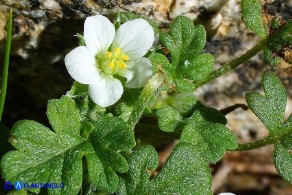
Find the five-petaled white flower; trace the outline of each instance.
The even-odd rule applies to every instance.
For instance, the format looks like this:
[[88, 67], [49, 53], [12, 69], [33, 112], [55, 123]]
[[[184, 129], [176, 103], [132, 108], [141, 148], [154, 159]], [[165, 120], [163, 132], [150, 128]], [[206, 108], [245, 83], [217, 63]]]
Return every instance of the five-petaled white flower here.
[[89, 84], [89, 94], [92, 100], [101, 107], [106, 107], [114, 104], [120, 99], [123, 93], [123, 87], [121, 81], [115, 77], [117, 76], [121, 76], [127, 79], [126, 87], [131, 88], [139, 88], [143, 87], [152, 75], [152, 66], [150, 62], [147, 58], [143, 57], [153, 45], [154, 39], [154, 32], [150, 24], [145, 19], [137, 19], [129, 21], [121, 25], [116, 32], [113, 24], [105, 16], [97, 15], [86, 18], [84, 26], [84, 36], [85, 46], [79, 46], [66, 55], [65, 60], [65, 64], [68, 71], [72, 78], [83, 84]]

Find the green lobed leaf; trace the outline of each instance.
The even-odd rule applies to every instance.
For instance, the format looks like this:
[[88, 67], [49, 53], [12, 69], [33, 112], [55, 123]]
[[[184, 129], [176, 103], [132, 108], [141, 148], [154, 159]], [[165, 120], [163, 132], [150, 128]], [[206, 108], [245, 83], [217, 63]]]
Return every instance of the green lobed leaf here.
[[270, 36], [268, 44], [268, 49], [269, 49], [274, 52], [282, 52], [280, 51], [284, 48], [282, 47], [289, 47], [292, 43], [292, 39], [291, 35], [292, 29], [292, 20], [288, 20], [274, 32], [272, 36]]
[[183, 118], [177, 111], [170, 106], [166, 106], [168, 107], [165, 107], [157, 109], [156, 113], [158, 118], [158, 122], [159, 128], [163, 131], [167, 132], [171, 132], [175, 131], [176, 127], [182, 122]]
[[281, 59], [281, 58], [275, 55], [274, 54], [270, 49], [266, 48], [263, 53], [264, 53], [264, 60], [269, 64], [274, 67], [276, 67], [279, 63], [280, 65]]
[[210, 108], [198, 108], [194, 113], [183, 130], [180, 138], [180, 142], [185, 142], [190, 143], [197, 147], [197, 149], [206, 160], [211, 163], [215, 163], [222, 158], [222, 157], [227, 150], [233, 149], [237, 147], [237, 141], [236, 136], [221, 122], [225, 122], [222, 118], [221, 114], [217, 113]]
[[262, 83], [265, 93], [265, 97], [255, 92], [247, 94], [246, 98], [249, 107], [264, 124], [268, 128], [269, 132], [269, 136], [264, 139], [258, 142], [267, 140], [267, 144], [275, 144], [274, 155], [274, 160], [276, 168], [281, 176], [292, 184], [292, 151], [292, 114], [284, 123], [285, 107], [286, 107], [287, 95], [286, 91], [283, 85], [273, 72], [266, 71], [263, 76]]
[[47, 108], [47, 115], [50, 123], [56, 134], [57, 133], [74, 134], [75, 136], [79, 136], [80, 132], [81, 122], [79, 111], [75, 106], [75, 102], [68, 98], [63, 97], [61, 100], [56, 99], [50, 100], [49, 100]]
[[149, 170], [153, 171], [156, 167], [158, 163], [158, 156], [154, 148], [151, 146], [142, 147], [137, 151], [133, 153], [129, 161], [129, 172], [122, 175], [118, 194], [133, 195], [140, 194], [138, 195], [161, 194], [212, 194], [211, 185], [211, 175], [208, 163], [205, 162], [203, 157], [197, 152], [197, 148], [190, 144], [184, 143], [179, 143], [174, 149], [160, 172], [151, 181], [150, 179]]
[[[280, 142], [279, 142], [275, 144], [274, 155], [274, 160], [275, 166], [280, 175], [286, 180], [291, 183], [292, 183], [292, 138], [290, 134], [289, 139], [289, 141], [286, 137], [286, 143], [284, 144]], [[291, 128], [292, 130], [292, 125]]]
[[194, 109], [197, 110], [197, 111], [193, 113], [193, 114], [190, 118], [190, 120], [198, 122], [202, 122], [219, 123], [225, 125], [227, 124], [227, 120], [226, 117], [217, 110], [214, 108], [208, 107], [204, 105], [198, 101], [197, 101]]
[[201, 25], [194, 26], [193, 22], [189, 18], [182, 16], [178, 16], [173, 22], [170, 28], [169, 34], [165, 33], [160, 33], [160, 38], [164, 45], [168, 48], [172, 55], [172, 64], [175, 66], [181, 63], [184, 63], [185, 60], [190, 60], [201, 52], [205, 45], [206, 41], [206, 33], [204, 27]]
[[291, 135], [292, 127], [292, 114], [291, 114], [284, 124], [283, 127], [284, 131], [288, 132], [288, 133], [283, 135], [280, 141], [275, 144], [274, 155], [274, 160], [275, 166], [280, 175], [286, 180], [292, 183], [292, 133]]
[[190, 61], [186, 60], [183, 67], [182, 68], [183, 77], [197, 82], [205, 79], [205, 77], [211, 73], [215, 62], [214, 56], [208, 53], [204, 53], [195, 57]]
[[190, 46], [187, 51], [187, 58], [191, 61], [193, 61], [194, 58], [201, 53], [205, 46], [206, 42], [207, 34], [206, 36], [206, 31], [204, 27], [204, 26], [199, 24], [194, 26], [194, 37], [190, 45]]
[[124, 88], [124, 92], [121, 98], [121, 100], [114, 105], [108, 108], [108, 111], [116, 116], [117, 116], [125, 121], [127, 121], [129, 118], [132, 112], [135, 105], [135, 103], [138, 99], [140, 94], [141, 94], [141, 89], [136, 89]]
[[192, 84], [190, 80], [201, 80], [207, 76], [212, 70], [214, 63], [214, 57], [210, 54], [204, 54], [200, 55], [205, 45], [206, 41], [206, 31], [202, 25], [198, 25], [194, 26], [192, 20], [188, 18], [183, 16], [179, 16], [172, 23], [170, 28], [169, 33], [161, 32], [160, 34], [160, 38], [163, 43], [171, 53], [172, 75], [171, 82], [174, 81], [177, 91], [183, 93], [188, 92], [192, 92], [195, 88], [194, 84]]
[[[73, 100], [64, 95], [60, 100], [51, 100], [48, 105], [47, 115], [54, 130], [54, 132], [41, 124], [34, 121], [24, 120], [17, 123], [12, 127], [10, 142], [17, 150], [6, 153], [1, 160], [1, 167], [3, 178], [7, 181], [14, 182], [18, 180], [29, 183], [65, 182], [65, 189], [48, 189], [49, 194], [77, 194], [81, 188], [83, 175], [83, 157], [85, 157], [90, 180], [98, 190], [110, 193], [116, 191], [118, 184], [118, 177], [116, 172], [122, 173], [128, 171], [128, 164], [122, 155], [116, 151], [129, 151], [135, 144], [134, 136], [132, 132], [125, 122], [118, 118], [110, 117], [106, 117], [101, 118], [92, 126], [88, 125], [81, 127], [81, 116], [78, 111]], [[85, 127], [92, 128], [86, 132], [90, 132], [89, 139], [84, 139], [80, 134], [80, 129]], [[29, 189], [38, 193], [40, 189]]]
[[248, 93], [246, 96], [246, 100], [249, 107], [256, 115], [265, 125], [269, 130], [271, 135], [275, 135], [283, 131], [282, 126], [284, 118], [287, 98], [287, 94], [285, 89], [283, 85], [279, 79], [272, 72], [266, 71], [263, 76], [262, 83], [265, 93], [265, 97], [258, 93], [254, 92]]
[[118, 192], [118, 194], [132, 195], [141, 193], [144, 194], [148, 193], [146, 192], [141, 192], [146, 189], [148, 190], [147, 187], [150, 186], [150, 173], [147, 171], [149, 170], [153, 171], [158, 165], [158, 161], [159, 161], [157, 153], [153, 147], [151, 146], [144, 146], [140, 148], [137, 151], [133, 152], [129, 160], [129, 171], [121, 176], [120, 179], [120, 184]]
[[265, 20], [265, 17], [264, 12], [262, 6], [261, 0], [242, 0], [241, 2], [242, 12], [242, 16], [243, 20], [247, 27], [253, 31], [262, 38], [264, 38], [268, 36], [268, 29], [267, 24]]

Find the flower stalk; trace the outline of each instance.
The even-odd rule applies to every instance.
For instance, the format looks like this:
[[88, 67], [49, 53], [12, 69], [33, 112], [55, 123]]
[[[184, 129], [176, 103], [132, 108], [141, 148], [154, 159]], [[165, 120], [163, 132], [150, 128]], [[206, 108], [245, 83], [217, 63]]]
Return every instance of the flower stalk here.
[[8, 74], [9, 64], [9, 60], [11, 45], [12, 26], [12, 10], [10, 10], [9, 15], [7, 27], [7, 38], [6, 43], [5, 54], [3, 70], [2, 83], [0, 101], [0, 123], [2, 119], [2, 117], [4, 106], [5, 100], [7, 88]]
[[159, 73], [155, 75], [154, 75], [150, 81], [147, 84], [143, 90], [128, 120], [128, 124], [133, 130], [135, 126], [138, 122], [143, 112], [147, 106], [151, 106], [156, 100], [158, 96], [159, 92], [159, 88], [162, 84], [164, 80], [164, 78], [163, 74]]
[[263, 49], [266, 45], [268, 41], [267, 39], [263, 39], [256, 45], [251, 49], [246, 52], [246, 53], [230, 62], [224, 65], [220, 68], [213, 72], [204, 80], [198, 83], [195, 83], [195, 87], [196, 89], [212, 81], [225, 74], [234, 69], [254, 56]]

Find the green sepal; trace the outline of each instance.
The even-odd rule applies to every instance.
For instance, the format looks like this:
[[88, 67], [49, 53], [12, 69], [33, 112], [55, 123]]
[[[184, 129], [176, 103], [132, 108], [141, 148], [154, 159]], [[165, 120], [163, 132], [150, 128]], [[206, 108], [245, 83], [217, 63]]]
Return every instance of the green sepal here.
[[149, 172], [154, 170], [158, 164], [158, 156], [155, 150], [152, 146], [145, 146], [134, 152], [129, 160], [129, 170], [126, 174], [122, 174], [120, 178], [120, 184], [118, 194], [123, 195], [133, 195], [140, 194], [138, 195], [159, 194], [201, 194], [212, 195], [211, 185], [212, 181], [210, 170], [208, 164], [193, 145], [185, 143], [179, 143], [174, 149], [159, 173], [152, 179], [151, 178]]
[[167, 82], [170, 82], [168, 83], [173, 84], [176, 77], [176, 67], [171, 64], [167, 58], [167, 57], [162, 54], [158, 53], [152, 53], [149, 57], [149, 59], [151, 62], [152, 63], [154, 72], [157, 73], [161, 71], [163, 72], [166, 78]]

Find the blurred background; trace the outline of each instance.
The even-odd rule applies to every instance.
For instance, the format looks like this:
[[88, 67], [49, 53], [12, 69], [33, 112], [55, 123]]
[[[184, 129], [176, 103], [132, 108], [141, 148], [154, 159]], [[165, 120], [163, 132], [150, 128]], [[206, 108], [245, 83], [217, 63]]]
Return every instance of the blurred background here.
[[[240, 0], [114, 0], [0, 0], [0, 45], [1, 65], [3, 61], [8, 10], [13, 8], [13, 29], [12, 50], [7, 94], [5, 108], [3, 115], [3, 123], [10, 128], [17, 121], [23, 119], [32, 119], [47, 125], [46, 112], [46, 106], [49, 99], [58, 98], [69, 90], [73, 81], [65, 69], [64, 56], [72, 49], [78, 45], [78, 39], [74, 35], [83, 33], [83, 22], [88, 15], [102, 14], [112, 18], [117, 11], [129, 11], [143, 16], [147, 16], [156, 21], [161, 29], [168, 29], [170, 23], [176, 16], [184, 15], [192, 19], [196, 23], [203, 24], [206, 28], [208, 35], [205, 51], [215, 55], [216, 63], [216, 69], [244, 53], [258, 42], [259, 38], [246, 28], [241, 21]], [[222, 160], [215, 165], [211, 165], [213, 176], [213, 188], [215, 194], [226, 191], [238, 194], [265, 195], [292, 195], [292, 185], [284, 181], [277, 173], [274, 167], [272, 155], [273, 146], [268, 146], [260, 149], [246, 152], [228, 152]], [[238, 103], [245, 104], [245, 93], [252, 91], [262, 92], [260, 82], [263, 71], [267, 69], [274, 70], [288, 90], [289, 98], [286, 111], [287, 117], [292, 111], [292, 66], [281, 69], [273, 68], [264, 63], [262, 53], [260, 53], [230, 73], [199, 89], [195, 93], [204, 104], [220, 110]], [[228, 126], [237, 136], [240, 143], [249, 142], [267, 136], [267, 130], [251, 111], [245, 111], [239, 108], [227, 115]], [[264, 8], [266, 13], [270, 15], [275, 15], [284, 19], [292, 19], [292, 0], [266, 0]], [[169, 150], [168, 145], [160, 153], [162, 157], [168, 154]]]

